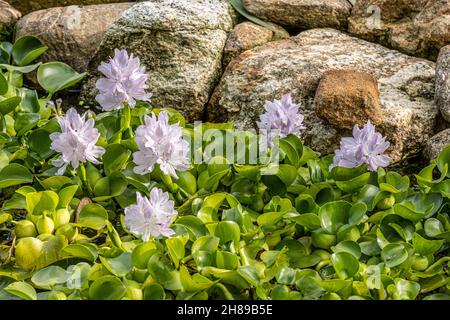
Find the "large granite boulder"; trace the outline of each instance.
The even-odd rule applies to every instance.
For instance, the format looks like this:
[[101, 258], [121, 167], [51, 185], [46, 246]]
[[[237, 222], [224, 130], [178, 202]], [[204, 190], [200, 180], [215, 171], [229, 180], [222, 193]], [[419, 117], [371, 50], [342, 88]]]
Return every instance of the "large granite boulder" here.
[[439, 52], [439, 49], [446, 45], [450, 44], [450, 0], [372, 0], [356, 0], [349, 22], [349, 32], [361, 38], [374, 42], [378, 42], [384, 45], [401, 51], [408, 54], [428, 58], [435, 60]]
[[10, 5], [10, 4], [2, 0], [0, 0], [0, 32], [8, 28], [18, 21], [17, 20], [21, 17], [21, 13]]
[[43, 56], [43, 61], [61, 61], [70, 65], [78, 71], [83, 72], [87, 70], [88, 63], [97, 50], [105, 32], [120, 15], [132, 5], [135, 3], [123, 3], [83, 6], [76, 6], [60, 7], [37, 11], [29, 14], [22, 18], [17, 25], [16, 38], [20, 37], [24, 35], [33, 35], [38, 37], [50, 48]]
[[49, 8], [66, 6], [75, 5], [85, 5], [106, 4], [110, 3], [131, 2], [135, 0], [5, 0], [19, 10], [24, 14], [27, 14], [31, 12]]
[[285, 26], [306, 29], [327, 27], [331, 27], [339, 29], [345, 28], [347, 24], [347, 19], [351, 13], [352, 6], [350, 2], [346, 0], [286, 0], [282, 1], [276, 0], [243, 0], [243, 4], [247, 10], [256, 16], [271, 22]]
[[450, 46], [447, 46], [441, 49], [437, 63], [436, 74], [436, 87], [435, 96], [436, 102], [441, 111], [442, 116], [446, 121], [450, 122]]
[[179, 0], [175, 2], [171, 0], [153, 0], [136, 4], [124, 13], [109, 29], [105, 34], [99, 49], [90, 64], [90, 76], [83, 88], [83, 97], [88, 101], [93, 102], [96, 94], [95, 83], [100, 74], [96, 71], [101, 61], [106, 61], [112, 55], [115, 48], [126, 49], [141, 59], [141, 63], [146, 66], [149, 76], [148, 83], [153, 94], [152, 105], [156, 107], [171, 107], [179, 110], [190, 120], [201, 119], [208, 99], [220, 77], [222, 72], [222, 60], [224, 47], [229, 33], [232, 29], [236, 19], [234, 11], [227, 0]]
[[332, 153], [339, 145], [340, 138], [344, 135], [349, 135], [350, 131], [335, 128], [326, 120], [318, 117], [313, 99], [320, 80], [325, 72], [331, 69], [344, 69], [370, 73], [378, 79], [382, 112], [382, 120], [378, 128], [391, 143], [389, 153], [395, 161], [400, 160], [403, 156], [418, 152], [433, 133], [439, 111], [434, 101], [434, 89], [435, 63], [427, 60], [411, 57], [375, 44], [358, 39], [332, 29], [314, 29], [285, 40], [275, 41], [245, 52], [231, 62], [225, 72], [208, 105], [208, 120], [228, 121], [235, 120], [237, 127], [243, 129], [254, 128], [263, 110], [264, 101], [279, 98], [284, 94], [291, 93], [295, 102], [301, 102], [303, 106], [301, 110], [305, 117], [305, 124], [307, 128], [302, 134], [305, 143], [323, 154]]
[[424, 149], [423, 153], [425, 158], [428, 160], [436, 159], [439, 155], [443, 149], [450, 145], [450, 129], [445, 129], [434, 136], [428, 140]]

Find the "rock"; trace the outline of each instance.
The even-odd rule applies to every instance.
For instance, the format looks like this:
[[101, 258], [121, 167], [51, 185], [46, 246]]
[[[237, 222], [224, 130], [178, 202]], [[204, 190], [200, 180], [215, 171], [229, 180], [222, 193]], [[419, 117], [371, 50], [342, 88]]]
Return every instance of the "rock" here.
[[357, 0], [353, 9], [351, 17], [349, 19], [349, 32], [352, 34], [372, 42], [378, 42], [384, 45], [401, 51], [408, 54], [435, 60], [439, 52], [439, 49], [446, 45], [450, 44], [450, 0], [399, 0], [395, 1], [389, 0]]
[[273, 36], [273, 32], [266, 28], [250, 22], [244, 22], [244, 23], [237, 24], [229, 35], [225, 46], [224, 53], [224, 60], [223, 65], [226, 66], [233, 58], [237, 56], [244, 51], [266, 43], [272, 40]]
[[0, 32], [16, 23], [19, 18], [20, 20], [21, 14], [21, 13], [6, 2], [2, 0], [0, 0]]
[[426, 144], [424, 151], [424, 155], [427, 160], [429, 160], [436, 159], [442, 150], [449, 145], [450, 145], [450, 129], [446, 129], [446, 130], [440, 132], [431, 138]]
[[437, 104], [441, 111], [442, 116], [446, 121], [450, 122], [450, 46], [447, 46], [441, 49], [437, 63], [436, 74], [436, 86], [435, 99]]
[[17, 27], [16, 38], [20, 37], [24, 35], [34, 35], [40, 38], [50, 49], [43, 56], [43, 61], [61, 61], [67, 63], [79, 72], [83, 72], [87, 70], [87, 65], [97, 50], [105, 32], [112, 23], [126, 10], [134, 3], [118, 3], [116, 4], [95, 5], [87, 6], [73, 6], [53, 8], [34, 12], [27, 15], [18, 22]]
[[339, 147], [340, 137], [350, 135], [350, 131], [336, 129], [317, 115], [313, 99], [320, 80], [326, 71], [332, 69], [350, 69], [371, 74], [378, 79], [380, 90], [380, 101], [383, 114], [382, 123], [377, 127], [391, 143], [389, 153], [396, 162], [406, 155], [418, 153], [432, 135], [439, 111], [434, 101], [434, 89], [435, 63], [427, 60], [411, 57], [375, 44], [370, 43], [331, 29], [316, 29], [303, 32], [292, 38], [268, 43], [262, 46], [244, 52], [229, 64], [208, 105], [207, 120], [226, 121], [234, 120], [238, 128], [247, 129], [256, 127], [256, 122], [263, 111], [264, 101], [279, 98], [284, 94], [291, 93], [294, 101], [302, 103], [301, 111], [304, 115], [307, 129], [302, 132], [303, 139], [306, 144], [322, 154], [331, 153]]
[[284, 26], [306, 29], [327, 27], [331, 27], [339, 29], [345, 28], [347, 24], [347, 19], [351, 13], [352, 6], [349, 1], [345, 0], [285, 0], [281, 2], [278, 0], [243, 0], [243, 4], [249, 12], [262, 19]]
[[90, 76], [83, 89], [83, 97], [88, 101], [93, 102], [96, 94], [95, 83], [99, 75], [97, 71], [98, 65], [109, 58], [113, 53], [114, 48], [123, 48], [141, 59], [141, 63], [146, 66], [149, 74], [148, 84], [153, 95], [151, 104], [155, 107], [170, 107], [180, 110], [189, 120], [202, 119], [205, 106], [222, 72], [222, 64], [223, 50], [229, 33], [232, 29], [236, 18], [233, 9], [227, 0], [179, 0], [175, 2], [171, 0], [153, 0], [139, 3], [127, 10], [106, 33], [98, 51], [90, 65]]
[[27, 14], [34, 11], [56, 7], [60, 7], [74, 5], [89, 5], [104, 4], [126, 2], [135, 2], [132, 0], [5, 0], [8, 2], [23, 13], [23, 14]]
[[352, 129], [355, 124], [362, 126], [370, 119], [373, 124], [378, 125], [382, 123], [382, 112], [379, 99], [379, 92], [377, 80], [371, 74], [349, 70], [332, 70], [325, 72], [320, 82], [316, 93], [314, 102], [316, 107], [316, 111], [319, 116], [336, 128], [343, 129]]

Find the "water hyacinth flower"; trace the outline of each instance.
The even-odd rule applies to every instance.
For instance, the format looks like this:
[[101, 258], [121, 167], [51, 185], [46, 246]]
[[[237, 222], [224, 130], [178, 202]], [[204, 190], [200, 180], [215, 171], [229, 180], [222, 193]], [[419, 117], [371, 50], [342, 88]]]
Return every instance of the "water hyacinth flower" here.
[[148, 87], [147, 83], [148, 78], [145, 67], [141, 66], [139, 58], [135, 58], [132, 54], [130, 56], [127, 51], [115, 49], [115, 57], [110, 59], [109, 63], [102, 62], [98, 69], [106, 78], [101, 78], [96, 82], [96, 86], [100, 93], [95, 98], [104, 111], [109, 111], [123, 109], [126, 102], [132, 109], [136, 105], [136, 101], [150, 101], [152, 94], [145, 91]]
[[96, 159], [101, 157], [104, 153], [105, 149], [96, 145], [100, 135], [99, 131], [94, 127], [95, 123], [93, 118], [86, 121], [86, 113], [81, 117], [73, 107], [67, 111], [66, 116], [58, 117], [57, 120], [61, 128], [61, 132], [55, 132], [50, 135], [51, 142], [51, 149], [61, 154], [60, 157], [52, 162], [54, 166], [59, 168], [56, 175], [63, 175], [68, 165], [71, 164], [73, 169], [77, 169], [80, 164], [88, 161], [97, 164], [101, 163]]
[[133, 160], [137, 166], [133, 169], [135, 173], [143, 175], [153, 171], [155, 164], [159, 165], [161, 171], [177, 179], [176, 170], [181, 171], [187, 170], [190, 166], [190, 161], [189, 157], [190, 147], [189, 143], [183, 139], [182, 132], [182, 128], [177, 124], [169, 125], [169, 117], [167, 111], [162, 111], [157, 118], [153, 112], [151, 117], [145, 115], [145, 125], [142, 125], [137, 128], [135, 141], [140, 149], [133, 154]]
[[367, 163], [369, 171], [375, 171], [380, 167], [386, 167], [391, 163], [391, 158], [383, 154], [390, 147], [390, 144], [380, 133], [375, 131], [375, 127], [369, 120], [361, 130], [358, 125], [355, 125], [353, 129], [353, 137], [346, 137], [341, 139], [340, 149], [335, 152], [333, 163], [330, 167], [330, 171], [334, 166], [349, 167], [356, 167], [362, 164]]
[[170, 237], [176, 233], [169, 227], [178, 213], [174, 208], [174, 201], [169, 200], [169, 194], [158, 188], [153, 188], [150, 193], [150, 198], [144, 197], [139, 193], [137, 193], [137, 204], [126, 207], [124, 211], [125, 212], [124, 223], [130, 232], [141, 239], [146, 243], [152, 237], [157, 238], [161, 236]]
[[260, 130], [260, 131], [265, 130], [268, 136], [269, 144], [271, 144], [272, 138], [276, 136], [283, 138], [290, 134], [300, 136], [300, 131], [306, 128], [303, 126], [304, 116], [299, 111], [300, 105], [293, 103], [291, 95], [285, 95], [279, 100], [275, 99], [274, 102], [266, 101], [264, 106], [265, 112], [260, 116], [260, 120], [257, 124]]

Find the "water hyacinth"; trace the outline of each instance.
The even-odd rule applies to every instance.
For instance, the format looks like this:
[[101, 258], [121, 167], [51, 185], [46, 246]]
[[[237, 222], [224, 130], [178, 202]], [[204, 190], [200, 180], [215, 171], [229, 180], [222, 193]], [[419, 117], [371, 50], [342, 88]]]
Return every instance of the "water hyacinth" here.
[[140, 150], [133, 154], [133, 159], [136, 165], [133, 172], [143, 175], [153, 171], [154, 166], [158, 164], [162, 172], [171, 176], [177, 178], [176, 170], [181, 171], [187, 170], [190, 166], [190, 161], [189, 157], [190, 147], [188, 142], [182, 138], [182, 128], [177, 124], [169, 125], [169, 117], [167, 112], [163, 111], [157, 117], [153, 112], [151, 117], [145, 115], [145, 124], [138, 127], [136, 131], [136, 136], [135, 140]]
[[293, 103], [291, 95], [285, 95], [279, 100], [276, 99], [272, 102], [266, 101], [264, 106], [265, 112], [260, 117], [260, 121], [256, 122], [260, 130], [265, 132], [260, 132], [268, 135], [268, 140], [270, 145], [274, 136], [278, 136], [279, 138], [283, 138], [290, 134], [300, 136], [300, 131], [306, 128], [303, 126], [304, 116], [299, 111], [300, 105]]
[[136, 101], [150, 101], [152, 94], [145, 91], [148, 87], [147, 83], [148, 78], [145, 67], [141, 66], [139, 58], [135, 58], [132, 54], [130, 56], [127, 51], [115, 49], [115, 57], [110, 59], [109, 63], [102, 62], [98, 69], [105, 77], [98, 80], [96, 86], [100, 93], [97, 95], [96, 99], [104, 111], [109, 111], [123, 109], [126, 102], [132, 108], [136, 105]]
[[61, 132], [52, 133], [50, 136], [51, 142], [51, 149], [61, 154], [60, 157], [52, 162], [54, 166], [59, 168], [57, 174], [62, 176], [70, 163], [73, 169], [77, 169], [80, 164], [88, 161], [97, 164], [101, 163], [97, 159], [104, 155], [105, 149], [96, 145], [100, 135], [99, 131], [94, 127], [95, 123], [93, 119], [86, 120], [86, 113], [81, 117], [73, 107], [67, 111], [66, 116], [56, 118], [61, 128]]
[[391, 158], [383, 154], [390, 147], [390, 144], [380, 133], [375, 131], [375, 127], [369, 120], [361, 130], [358, 125], [355, 125], [353, 129], [353, 137], [348, 137], [342, 138], [341, 142], [340, 149], [335, 152], [333, 163], [330, 167], [330, 171], [334, 166], [349, 167], [356, 167], [362, 164], [367, 163], [369, 171], [375, 171], [380, 167], [386, 167], [391, 163]]
[[137, 193], [137, 204], [126, 207], [124, 211], [125, 213], [124, 221], [125, 225], [131, 233], [140, 238], [145, 242], [149, 241], [150, 237], [157, 238], [161, 236], [168, 237], [174, 236], [175, 232], [170, 227], [173, 220], [178, 214], [174, 207], [174, 201], [169, 200], [169, 194], [158, 188], [153, 188], [150, 193], [150, 198], [144, 197], [139, 193]]

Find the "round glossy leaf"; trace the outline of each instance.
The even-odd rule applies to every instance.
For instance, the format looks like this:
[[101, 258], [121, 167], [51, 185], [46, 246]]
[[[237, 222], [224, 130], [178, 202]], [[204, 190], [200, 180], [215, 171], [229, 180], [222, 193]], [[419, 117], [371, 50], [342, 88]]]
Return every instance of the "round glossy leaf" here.
[[321, 223], [322, 228], [331, 234], [335, 234], [340, 227], [347, 223], [351, 208], [351, 204], [345, 201], [336, 201], [334, 202], [330, 202], [323, 205], [319, 210], [319, 216]]
[[36, 300], [37, 298], [37, 294], [34, 288], [29, 284], [25, 282], [13, 282], [3, 289], [9, 293], [19, 297], [25, 300]]
[[59, 62], [51, 62], [40, 65], [38, 69], [37, 74], [37, 79], [39, 84], [48, 92], [52, 94], [56, 92], [67, 88], [74, 85], [83, 79], [86, 73], [80, 74], [74, 70], [66, 64]]
[[123, 277], [131, 271], [133, 267], [133, 265], [131, 257], [131, 253], [125, 252], [118, 256], [109, 258], [100, 256], [100, 259], [103, 264], [108, 270], [109, 271], [118, 277]]
[[35, 153], [42, 159], [46, 159], [53, 155], [54, 151], [50, 148], [51, 144], [50, 133], [46, 131], [41, 129], [37, 129], [30, 133], [28, 138], [29, 148], [30, 151]]
[[105, 153], [103, 156], [103, 161], [106, 175], [110, 175], [113, 172], [122, 170], [126, 165], [129, 158], [132, 152], [127, 148], [120, 144], [111, 144], [106, 147]]
[[137, 268], [142, 269], [146, 269], [148, 264], [148, 260], [149, 260], [151, 256], [157, 252], [156, 245], [152, 242], [147, 242], [140, 244], [133, 249], [132, 255], [132, 259], [133, 265]]
[[15, 96], [4, 100], [0, 101], [0, 113], [4, 115], [5, 115], [15, 110], [16, 107], [20, 104], [22, 99], [20, 97], [16, 96]]
[[344, 280], [348, 278], [353, 277], [358, 271], [359, 267], [359, 263], [357, 258], [353, 254], [346, 252], [338, 252], [331, 255], [331, 261], [336, 272], [339, 278]]
[[392, 243], [387, 245], [382, 249], [381, 256], [383, 260], [389, 268], [390, 267], [395, 267], [403, 263], [408, 257], [408, 253], [405, 247], [401, 244], [396, 243]]
[[332, 248], [334, 252], [346, 252], [351, 254], [356, 257], [355, 258], [359, 259], [361, 256], [361, 249], [359, 244], [353, 241], [349, 240], [346, 240], [339, 243], [335, 246]]
[[17, 132], [17, 136], [21, 136], [28, 132], [29, 131], [34, 127], [36, 126], [40, 118], [39, 114], [33, 113], [18, 113], [15, 119], [14, 126], [15, 131]]
[[50, 266], [36, 272], [32, 277], [31, 280], [36, 287], [49, 290], [53, 287], [58, 284], [62, 284], [66, 282], [70, 276], [70, 273], [60, 267], [56, 266]]
[[98, 253], [97, 255], [97, 250], [93, 244], [88, 244], [78, 243], [76, 244], [71, 244], [63, 248], [61, 252], [61, 257], [64, 258], [78, 258], [87, 260], [93, 262], [97, 259]]
[[234, 241], [233, 242], [236, 247], [239, 243], [240, 237], [240, 228], [238, 224], [236, 222], [232, 221], [221, 221], [223, 222], [219, 222], [215, 229], [215, 236], [219, 238], [221, 244], [224, 244], [230, 241]]
[[436, 253], [442, 246], [443, 245], [445, 241], [443, 240], [430, 240], [426, 239], [419, 234], [418, 233], [414, 233], [412, 240], [413, 246], [416, 252], [424, 256]]
[[89, 289], [89, 295], [92, 300], [119, 300], [124, 296], [126, 289], [124, 285], [120, 280], [120, 279], [114, 276], [107, 275], [99, 278], [95, 280], [92, 284]]
[[41, 55], [48, 49], [38, 38], [31, 36], [25, 36], [16, 40], [13, 46], [12, 51], [12, 56], [14, 61], [16, 65], [21, 66], [25, 66], [31, 63]]
[[27, 183], [31, 183], [33, 180], [33, 176], [28, 169], [21, 165], [13, 163], [6, 166], [0, 171], [0, 189], [16, 185]]
[[105, 227], [106, 223], [105, 221], [108, 219], [108, 214], [106, 210], [102, 206], [98, 204], [90, 203], [83, 207], [80, 213], [78, 223], [82, 226], [90, 228], [95, 230], [99, 230]]
[[164, 300], [165, 298], [165, 292], [164, 288], [160, 285], [156, 283], [154, 283], [144, 287], [143, 292], [144, 296], [144, 300]]

